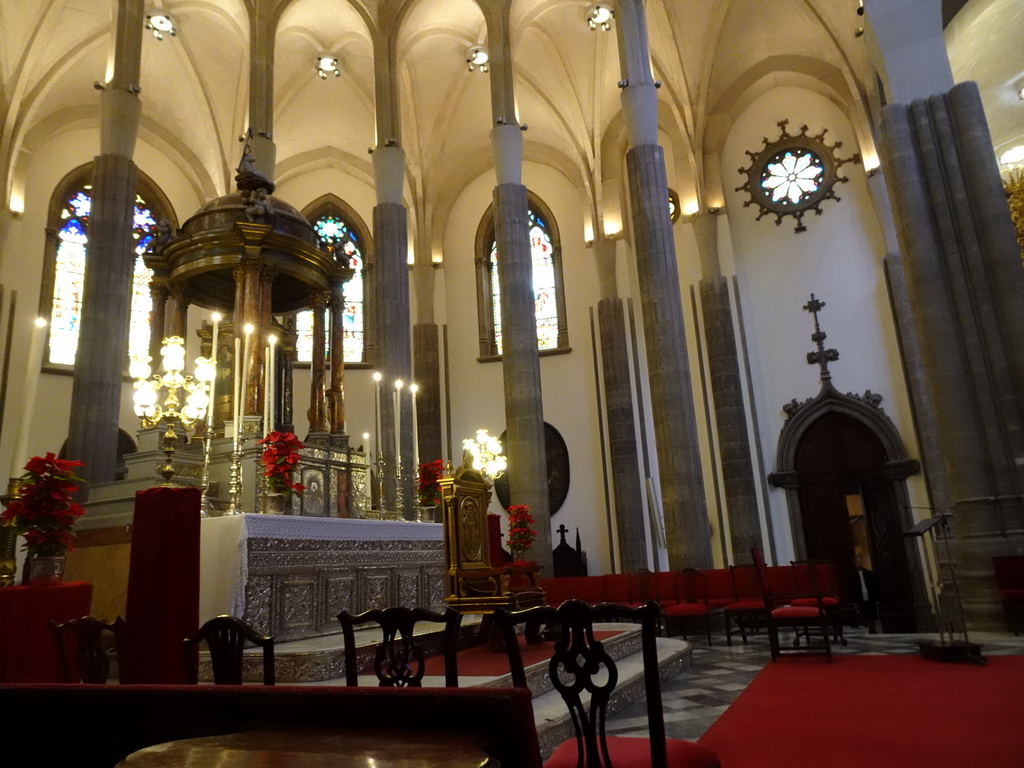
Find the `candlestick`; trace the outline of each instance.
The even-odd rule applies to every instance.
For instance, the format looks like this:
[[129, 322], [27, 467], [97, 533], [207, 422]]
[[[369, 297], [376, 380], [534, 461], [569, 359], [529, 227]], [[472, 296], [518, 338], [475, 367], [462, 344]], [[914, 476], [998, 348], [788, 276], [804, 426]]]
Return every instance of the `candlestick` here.
[[234, 372], [232, 414], [233, 422], [233, 445], [234, 451], [238, 451], [240, 438], [240, 405], [241, 383], [241, 340], [236, 333], [234, 340]]
[[365, 501], [366, 499], [365, 509], [370, 509], [372, 505], [371, 466], [372, 462], [369, 451], [369, 433], [363, 433], [363, 446], [365, 447], [367, 459], [365, 478]]
[[400, 379], [395, 381], [394, 402], [395, 445], [396, 466], [398, 466], [401, 453], [401, 400], [400, 396], [403, 383]]
[[211, 434], [215, 421], [215, 405], [217, 373], [219, 373], [218, 358], [219, 328], [219, 323], [221, 319], [221, 314], [214, 312], [212, 316], [213, 325], [212, 332], [211, 360], [213, 364], [215, 372], [214, 378], [210, 381], [210, 394], [209, 392], [210, 403], [207, 415], [207, 433]]
[[413, 465], [414, 473], [414, 477], [418, 475], [420, 465], [418, 439], [418, 421], [417, 404], [418, 384], [412, 383], [409, 388], [411, 394], [412, 404], [412, 421], [413, 443], [413, 456], [414, 460]]
[[246, 414], [248, 389], [250, 370], [250, 362], [252, 339], [254, 328], [253, 324], [246, 324], [243, 329], [245, 334], [244, 345], [244, 350], [242, 360], [242, 374], [240, 386], [239, 419], [239, 443], [242, 439], [242, 423]]
[[382, 433], [381, 426], [381, 384], [382, 374], [376, 371], [373, 375], [376, 387], [375, 398], [375, 416], [374, 455], [378, 457], [381, 453], [382, 447], [380, 442]]
[[27, 460], [29, 432], [32, 421], [36, 391], [41, 367], [47, 321], [42, 318], [37, 318], [31, 335], [23, 390], [26, 399], [16, 433], [10, 477], [19, 477], [23, 474], [23, 465]]

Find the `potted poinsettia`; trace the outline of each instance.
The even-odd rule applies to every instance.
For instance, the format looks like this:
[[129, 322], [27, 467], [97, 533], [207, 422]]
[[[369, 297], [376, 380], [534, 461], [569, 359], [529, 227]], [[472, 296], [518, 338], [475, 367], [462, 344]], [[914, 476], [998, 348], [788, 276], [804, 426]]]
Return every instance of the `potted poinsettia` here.
[[525, 558], [526, 553], [531, 549], [538, 533], [533, 527], [535, 521], [531, 514], [528, 505], [513, 505], [506, 508], [509, 516], [508, 531], [508, 544], [510, 548], [515, 562], [522, 562]]
[[52, 452], [43, 457], [35, 456], [25, 466], [26, 473], [19, 479], [20, 486], [15, 499], [0, 516], [5, 520], [13, 521], [15, 528], [25, 539], [24, 547], [30, 559], [30, 583], [36, 585], [56, 584], [61, 581], [68, 551], [73, 551], [74, 527], [85, 510], [71, 498], [82, 480], [73, 473], [83, 462], [58, 459]]
[[442, 459], [420, 464], [417, 485], [417, 519], [421, 521], [428, 521], [433, 519], [434, 510], [442, 501], [442, 496], [440, 480], [444, 471]]
[[269, 433], [262, 439], [257, 442], [264, 446], [261, 456], [261, 464], [263, 468], [265, 496], [267, 501], [267, 511], [278, 514], [284, 510], [284, 502], [293, 492], [300, 496], [305, 489], [302, 484], [293, 481], [292, 472], [301, 459], [299, 452], [304, 446], [294, 434], [274, 431]]

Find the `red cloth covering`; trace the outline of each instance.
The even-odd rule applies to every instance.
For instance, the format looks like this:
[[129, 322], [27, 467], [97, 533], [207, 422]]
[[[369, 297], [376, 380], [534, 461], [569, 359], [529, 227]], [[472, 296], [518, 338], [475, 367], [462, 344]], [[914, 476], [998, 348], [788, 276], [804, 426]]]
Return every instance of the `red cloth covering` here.
[[126, 680], [135, 683], [176, 684], [187, 682], [182, 639], [194, 635], [198, 628], [199, 608], [200, 494], [198, 488], [156, 487], [137, 493], [133, 525], [126, 610]]
[[52, 586], [8, 587], [0, 590], [0, 683], [42, 683], [63, 682], [56, 641], [49, 623], [51, 619], [63, 622], [90, 614], [93, 585], [87, 582], [71, 582]]
[[492, 513], [487, 515], [488, 531], [488, 539], [490, 562], [491, 567], [500, 567], [505, 564], [504, 553], [502, 546], [502, 536], [500, 527], [501, 519], [501, 515]]

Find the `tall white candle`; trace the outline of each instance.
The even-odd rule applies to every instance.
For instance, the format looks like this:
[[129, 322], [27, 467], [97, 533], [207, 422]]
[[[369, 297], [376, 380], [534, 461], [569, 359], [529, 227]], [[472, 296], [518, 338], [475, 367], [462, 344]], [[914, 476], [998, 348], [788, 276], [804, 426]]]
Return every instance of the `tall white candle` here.
[[44, 318], [36, 318], [30, 341], [23, 389], [26, 399], [16, 432], [10, 477], [20, 477], [23, 473], [23, 466], [27, 461], [29, 433], [33, 416], [35, 398], [42, 361], [47, 322]]
[[274, 430], [275, 405], [276, 397], [276, 349], [277, 339], [276, 335], [272, 334], [268, 337], [269, 345], [268, 380], [267, 386], [268, 394], [268, 432]]
[[269, 344], [265, 348], [263, 377], [264, 391], [262, 420], [263, 422], [263, 436], [266, 437], [270, 431], [270, 410], [271, 406], [270, 379], [270, 362], [271, 348]]
[[214, 376], [210, 383], [209, 397], [210, 401], [207, 413], [207, 427], [208, 433], [211, 433], [215, 422], [215, 407], [216, 385], [219, 372], [218, 357], [219, 331], [219, 323], [221, 319], [221, 314], [214, 312], [212, 316], [213, 325], [212, 334], [211, 359], [214, 371]]
[[375, 417], [374, 454], [374, 460], [379, 456], [382, 447], [380, 441], [382, 432], [381, 427], [381, 382], [382, 376], [380, 372], [375, 372], [373, 375], [376, 389], [375, 394]]
[[417, 403], [418, 385], [414, 383], [409, 386], [411, 395], [412, 405], [412, 423], [413, 445], [413, 466], [414, 476], [418, 476], [420, 465], [418, 441], [418, 426]]
[[233, 434], [234, 448], [237, 452], [239, 446], [240, 438], [241, 382], [241, 338], [236, 334], [234, 340], [234, 371], [233, 394]]
[[396, 467], [401, 453], [401, 400], [400, 396], [403, 383], [400, 379], [395, 381], [394, 404], [395, 444]]
[[246, 413], [248, 388], [250, 369], [250, 360], [252, 345], [252, 338], [255, 327], [251, 324], [244, 325], [244, 349], [242, 359], [242, 365], [241, 392], [239, 408], [239, 441], [241, 442], [243, 431], [242, 427]]

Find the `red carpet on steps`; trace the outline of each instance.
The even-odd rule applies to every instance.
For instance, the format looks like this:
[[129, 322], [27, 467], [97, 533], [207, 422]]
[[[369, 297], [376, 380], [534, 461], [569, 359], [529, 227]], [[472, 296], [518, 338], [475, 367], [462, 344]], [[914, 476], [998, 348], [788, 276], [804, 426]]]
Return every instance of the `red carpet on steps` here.
[[[510, 670], [507, 653], [492, 651], [485, 643], [458, 650], [457, 659], [459, 676], [497, 677], [509, 674]], [[549, 660], [553, 652], [553, 643], [549, 641], [534, 645], [528, 645], [520, 634], [520, 650], [525, 667]], [[435, 655], [426, 659], [426, 675], [444, 676], [445, 666], [443, 656]], [[604, 640], [618, 633], [612, 631], [595, 631], [595, 639]]]
[[868, 656], [838, 655], [831, 666], [820, 657], [790, 658], [766, 667], [698, 742], [719, 754], [723, 768], [1020, 768], [1024, 765], [1024, 656], [990, 656], [987, 666], [927, 661], [916, 656]]

